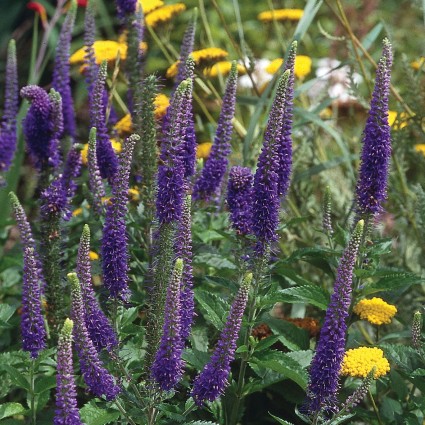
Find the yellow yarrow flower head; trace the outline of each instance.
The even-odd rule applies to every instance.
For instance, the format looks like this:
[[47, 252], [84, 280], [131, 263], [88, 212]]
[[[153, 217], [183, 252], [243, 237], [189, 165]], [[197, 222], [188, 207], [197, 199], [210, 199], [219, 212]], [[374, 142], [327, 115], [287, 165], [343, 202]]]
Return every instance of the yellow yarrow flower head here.
[[[82, 163], [83, 165], [87, 165], [88, 159], [88, 144], [84, 144], [84, 146], [82, 150], [81, 151], [81, 157]], [[115, 152], [116, 153], [120, 153], [122, 149], [121, 143], [115, 139], [111, 139], [111, 144]]]
[[[297, 78], [302, 79], [306, 76], [311, 72], [312, 62], [311, 58], [309, 56], [301, 55], [297, 55], [295, 59], [294, 68], [294, 73]], [[280, 68], [282, 66], [283, 60], [282, 58], [277, 58], [270, 63], [266, 68], [266, 72], [270, 74], [275, 74]]]
[[[411, 118], [406, 112], [403, 112], [399, 113], [396, 111], [389, 110], [388, 113], [388, 122], [391, 127], [393, 127], [394, 130], [401, 129], [407, 126], [408, 124], [408, 119]], [[396, 123], [397, 120], [397, 124]]]
[[186, 7], [184, 3], [177, 3], [175, 4], [162, 6], [152, 11], [145, 16], [145, 22], [147, 26], [154, 27], [158, 25], [169, 22], [173, 17], [179, 14], [184, 11]]
[[[220, 61], [211, 66], [211, 67], [204, 69], [203, 74], [207, 77], [217, 77], [220, 73], [220, 75], [227, 76], [230, 72], [232, 66], [232, 62], [230, 61]], [[242, 75], [246, 74], [246, 70], [244, 66], [240, 64], [237, 64], [238, 75]]]
[[205, 142], [198, 144], [196, 148], [196, 158], [199, 159], [206, 159], [209, 157], [212, 146], [212, 143], [210, 142]]
[[303, 15], [304, 11], [301, 9], [277, 9], [275, 10], [271, 10], [262, 12], [258, 15], [258, 19], [263, 22], [281, 21], [289, 20], [290, 21], [299, 21]]
[[144, 16], [164, 5], [164, 2], [161, 0], [138, 0], [138, 3], [141, 5]]
[[91, 261], [94, 261], [99, 259], [99, 255], [95, 252], [94, 251], [90, 251], [89, 253], [89, 257]]
[[[211, 47], [191, 52], [191, 55], [196, 65], [203, 67], [208, 66], [227, 57], [229, 53], [221, 48]], [[169, 78], [175, 77], [177, 75], [179, 62], [178, 60], [167, 69], [166, 73], [166, 77]]]
[[416, 70], [423, 69], [424, 69], [425, 61], [425, 57], [421, 57], [419, 60], [411, 62], [411, 67]]
[[[99, 40], [95, 41], [93, 45], [96, 63], [101, 64], [105, 60], [109, 62], [115, 61], [119, 52], [120, 59], [125, 60], [127, 56], [127, 43], [120, 43], [116, 41], [108, 40]], [[78, 50], [71, 56], [69, 60], [70, 64], [76, 64], [84, 62], [84, 58], [86, 54], [85, 47], [83, 47]]]
[[72, 216], [75, 216], [73, 217], [81, 215], [83, 212], [83, 207], [82, 209], [81, 207], [76, 209], [72, 212]]
[[346, 352], [342, 364], [340, 374], [344, 376], [349, 376], [353, 377], [366, 378], [370, 371], [375, 367], [374, 379], [376, 379], [387, 374], [390, 370], [390, 366], [388, 360], [382, 355], [384, 354], [382, 350], [376, 347], [360, 347], [356, 349], [351, 349]]
[[416, 144], [415, 147], [416, 152], [419, 152], [423, 154], [424, 156], [425, 154], [425, 144]]
[[360, 316], [360, 318], [368, 321], [373, 324], [377, 325], [388, 324], [397, 312], [397, 308], [393, 305], [387, 303], [380, 298], [375, 297], [371, 299], [364, 299], [355, 305], [353, 311]]

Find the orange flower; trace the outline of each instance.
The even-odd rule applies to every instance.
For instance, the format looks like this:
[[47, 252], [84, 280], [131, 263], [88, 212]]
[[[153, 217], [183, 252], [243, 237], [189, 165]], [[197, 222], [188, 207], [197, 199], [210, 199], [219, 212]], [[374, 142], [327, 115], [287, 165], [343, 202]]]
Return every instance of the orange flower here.
[[44, 6], [41, 3], [37, 2], [30, 2], [27, 4], [27, 8], [36, 12], [39, 16], [41, 20], [44, 29], [46, 29], [48, 23], [46, 10]]

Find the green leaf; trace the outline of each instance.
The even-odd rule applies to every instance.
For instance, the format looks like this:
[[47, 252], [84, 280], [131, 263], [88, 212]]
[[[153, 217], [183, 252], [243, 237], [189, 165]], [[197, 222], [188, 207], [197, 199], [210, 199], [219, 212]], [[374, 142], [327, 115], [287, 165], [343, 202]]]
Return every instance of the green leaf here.
[[318, 286], [306, 285], [297, 287], [284, 289], [278, 292], [277, 299], [278, 301], [290, 303], [297, 303], [302, 302], [306, 303], [311, 304], [323, 310], [326, 310], [329, 302], [329, 295], [327, 291]]
[[308, 285], [312, 285], [314, 284], [310, 281], [306, 279], [297, 273], [296, 271], [289, 267], [287, 265], [284, 261], [279, 261], [274, 265], [273, 270], [273, 272], [287, 279], [288, 280], [290, 284]]
[[212, 253], [204, 253], [197, 254], [194, 259], [194, 264], [207, 266], [212, 267], [218, 270], [227, 269], [234, 270], [237, 268], [235, 264], [230, 261], [226, 258], [218, 254]]
[[28, 391], [30, 390], [30, 386], [29, 382], [25, 376], [17, 369], [9, 365], [5, 364], [0, 364], [0, 368], [6, 370], [10, 376], [11, 381], [17, 386], [17, 387], [22, 388]]
[[188, 422], [184, 424], [186, 425], [219, 425], [215, 422], [205, 421], [191, 421], [193, 422]]
[[56, 387], [56, 377], [54, 376], [45, 376], [38, 379], [37, 379], [35, 383], [34, 390], [35, 394], [39, 394], [48, 390]]
[[10, 328], [11, 326], [8, 322], [8, 321], [15, 311], [15, 307], [11, 306], [7, 304], [0, 304], [0, 328]]
[[210, 359], [211, 355], [211, 353], [198, 350], [193, 348], [194, 349], [187, 349], [183, 352], [182, 357], [186, 362], [194, 367], [198, 371], [203, 369]]
[[92, 401], [83, 406], [80, 410], [80, 415], [83, 422], [87, 425], [103, 425], [108, 424], [116, 420], [120, 417], [120, 413], [114, 410], [110, 409], [103, 409], [99, 407]]
[[204, 316], [206, 320], [212, 324], [216, 329], [221, 330], [224, 325], [223, 317], [225, 319], [227, 312], [228, 307], [224, 301], [215, 294], [205, 291], [205, 289], [199, 288], [195, 290], [195, 297], [196, 301], [200, 304], [200, 306], [205, 312]]
[[268, 315], [263, 315], [262, 320], [267, 324], [268, 324], [274, 334], [278, 336], [280, 341], [288, 348], [293, 351], [296, 350], [304, 350], [309, 348], [309, 336], [307, 331], [298, 327], [291, 323], [280, 319], [273, 318]]
[[27, 411], [26, 410], [20, 403], [15, 403], [11, 402], [9, 403], [1, 404], [0, 407], [0, 420], [8, 417], [16, 415], [23, 414]]
[[214, 230], [205, 230], [207, 231], [199, 232], [195, 232], [194, 235], [196, 235], [202, 242], [206, 244], [212, 241], [221, 240], [224, 238], [221, 234]]
[[292, 423], [277, 417], [270, 413], [269, 414], [270, 416], [276, 420], [279, 424], [284, 425], [293, 425]]
[[416, 284], [422, 283], [424, 280], [419, 276], [415, 274], [396, 270], [375, 282], [365, 287], [362, 292], [365, 296], [371, 294], [384, 291], [391, 291], [397, 289], [404, 288]]

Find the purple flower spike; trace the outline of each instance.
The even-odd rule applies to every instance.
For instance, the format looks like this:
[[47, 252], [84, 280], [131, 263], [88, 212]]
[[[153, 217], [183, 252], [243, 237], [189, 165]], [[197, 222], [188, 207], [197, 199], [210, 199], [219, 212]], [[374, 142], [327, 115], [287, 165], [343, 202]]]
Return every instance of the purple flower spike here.
[[249, 290], [252, 279], [252, 274], [248, 273], [245, 277], [237, 294], [235, 299], [232, 304], [226, 323], [217, 343], [213, 354], [209, 362], [195, 379], [193, 386], [192, 395], [196, 404], [201, 407], [205, 401], [213, 401], [223, 393], [228, 383], [228, 378], [230, 371], [230, 364], [234, 358], [236, 347], [236, 342], [238, 337], [244, 311], [247, 303]]
[[8, 47], [8, 52], [6, 68], [5, 85], [5, 91], [4, 114], [0, 126], [0, 173], [7, 171], [11, 164], [16, 148], [16, 142], [17, 138], [16, 129], [16, 118], [18, 111], [18, 78], [17, 71], [16, 50], [15, 41], [11, 40]]
[[164, 129], [164, 137], [160, 157], [162, 164], [158, 167], [157, 188], [158, 186], [156, 204], [157, 216], [160, 224], [168, 223], [180, 220], [185, 190], [184, 178], [185, 170], [183, 157], [186, 131], [187, 127], [187, 116], [185, 116], [185, 102], [188, 96], [187, 93], [192, 91], [192, 81], [188, 79], [182, 82], [177, 89], [172, 99], [168, 116], [167, 123]]
[[72, 35], [76, 14], [77, 6], [76, 2], [71, 2], [70, 8], [63, 23], [56, 50], [52, 86], [55, 90], [59, 92], [62, 98], [62, 110], [64, 121], [64, 134], [68, 135], [74, 138], [76, 130], [75, 118], [73, 101], [70, 83], [70, 63], [69, 65], [70, 50]]
[[21, 96], [29, 100], [31, 105], [23, 122], [23, 133], [30, 153], [38, 170], [42, 170], [48, 166], [53, 166], [57, 165], [57, 145], [53, 139], [54, 131], [52, 118], [53, 108], [49, 95], [41, 88], [34, 85], [30, 85], [21, 89]]
[[23, 350], [30, 352], [31, 358], [37, 358], [39, 352], [46, 347], [46, 333], [44, 321], [41, 308], [41, 287], [42, 281], [41, 274], [34, 255], [34, 249], [30, 247], [24, 249], [24, 263], [23, 274], [22, 297], [22, 311], [21, 328], [23, 344]]
[[77, 259], [77, 275], [81, 285], [82, 296], [85, 308], [85, 323], [91, 340], [98, 351], [104, 348], [111, 350], [118, 345], [117, 337], [109, 321], [101, 309], [94, 293], [91, 281], [91, 268], [89, 255], [90, 249], [90, 229], [88, 225], [85, 225], [81, 236]]
[[139, 135], [133, 134], [125, 141], [120, 158], [120, 162], [117, 173], [114, 178], [112, 190], [113, 196], [107, 208], [102, 240], [102, 266], [104, 277], [104, 285], [109, 291], [112, 297], [123, 300], [127, 300], [130, 294], [128, 286], [128, 252], [125, 217], [127, 212], [129, 178], [133, 152], [136, 141], [140, 139]]
[[40, 197], [41, 201], [41, 206], [40, 210], [43, 218], [46, 222], [50, 221], [53, 218], [58, 218], [61, 216], [66, 220], [70, 218], [70, 213], [68, 205], [67, 191], [63, 180], [62, 175], [60, 175], [54, 179], [46, 189], [42, 192]]
[[137, 0], [116, 0], [116, 3], [118, 15], [120, 19], [124, 19], [126, 15], [130, 15], [135, 13], [136, 12]]
[[252, 185], [253, 183], [253, 176], [250, 168], [246, 167], [235, 166], [231, 168], [229, 176], [227, 196], [227, 202], [229, 209], [231, 223], [237, 234], [246, 235], [251, 232], [252, 218], [251, 204], [253, 193]]
[[258, 238], [256, 249], [259, 254], [263, 254], [269, 244], [277, 238], [276, 232], [279, 221], [279, 210], [280, 206], [279, 195], [279, 171], [280, 167], [278, 149], [281, 138], [285, 103], [285, 98], [289, 81], [290, 72], [288, 69], [280, 78], [275, 98], [270, 113], [264, 138], [264, 143], [258, 161], [258, 166], [254, 178], [252, 216], [252, 227], [254, 235]]
[[180, 300], [180, 291], [183, 267], [183, 260], [177, 259], [175, 264], [173, 273], [168, 288], [164, 311], [164, 318], [163, 333], [161, 338], [160, 345], [151, 370], [152, 376], [163, 391], [170, 391], [179, 381], [183, 373], [183, 364], [181, 356], [184, 346], [181, 336], [181, 318], [180, 313], [181, 309]]
[[364, 227], [364, 221], [360, 220], [357, 225], [347, 247], [343, 253], [338, 268], [334, 288], [321, 331], [315, 354], [310, 367], [310, 377], [307, 391], [308, 401], [308, 411], [312, 416], [322, 410], [329, 412], [334, 411], [336, 404], [336, 397], [339, 387], [339, 374], [345, 351], [347, 323], [347, 319], [352, 298], [352, 287], [353, 271]]
[[96, 28], [96, 24], [95, 17], [96, 13], [95, 6], [95, 1], [92, 0], [88, 2], [85, 13], [84, 27], [85, 29], [84, 36], [85, 54], [84, 58], [85, 72], [85, 78], [87, 86], [88, 95], [90, 102], [92, 98], [92, 92], [95, 82], [98, 70], [95, 56], [94, 47]]
[[227, 169], [228, 163], [228, 156], [231, 151], [231, 147], [230, 143], [233, 129], [232, 120], [234, 116], [236, 99], [237, 75], [237, 69], [236, 62], [233, 62], [222, 103], [222, 109], [218, 121], [217, 129], [210, 155], [202, 171], [201, 175], [194, 185], [193, 194], [194, 199], [202, 199], [206, 200], [215, 195], [219, 192], [222, 181]]
[[88, 162], [89, 180], [89, 184], [91, 192], [93, 199], [93, 206], [94, 210], [98, 215], [102, 215], [103, 213], [102, 197], [106, 196], [105, 191], [99, 169], [97, 161], [96, 148], [96, 128], [93, 127], [90, 131], [89, 137], [88, 148]]
[[117, 171], [118, 163], [116, 155], [112, 147], [106, 126], [105, 113], [105, 106], [103, 100], [103, 95], [107, 72], [107, 63], [105, 60], [100, 66], [94, 86], [90, 104], [90, 111], [92, 126], [97, 128], [97, 158], [100, 171], [102, 178], [107, 178], [111, 184], [114, 175]]
[[297, 47], [297, 43], [295, 40], [291, 46], [291, 47], [284, 69], [290, 71], [290, 75], [288, 81], [283, 108], [284, 110], [281, 132], [281, 136], [277, 151], [279, 159], [279, 168], [278, 172], [279, 178], [279, 187], [278, 191], [281, 198], [285, 197], [289, 188], [292, 169], [292, 123], [293, 109], [294, 87], [295, 76], [294, 75], [294, 67]]
[[176, 240], [175, 255], [183, 260], [183, 272], [181, 282], [180, 300], [181, 308], [181, 325], [180, 334], [183, 346], [190, 333], [194, 315], [193, 273], [192, 262], [192, 246], [191, 223], [191, 196], [187, 195], [183, 207], [182, 216], [178, 226], [178, 232]]
[[67, 318], [64, 323], [62, 330], [59, 337], [57, 357], [56, 396], [56, 407], [53, 425], [84, 425], [82, 424], [77, 406], [77, 398], [76, 387], [73, 372], [72, 337], [73, 321]]
[[383, 55], [379, 61], [376, 74], [375, 87], [372, 95], [371, 106], [363, 135], [363, 146], [361, 156], [361, 162], [357, 186], [357, 213], [359, 217], [364, 218], [375, 215], [383, 211], [382, 202], [386, 200], [387, 192], [387, 184], [391, 151], [391, 133], [388, 121], [388, 103], [390, 87], [390, 67], [392, 63], [392, 57], [391, 46], [387, 40], [384, 40], [384, 44]]
[[68, 199], [72, 199], [75, 193], [77, 186], [75, 179], [79, 176], [81, 168], [81, 154], [79, 150], [73, 147], [68, 153], [64, 168], [62, 179], [67, 195]]
[[74, 323], [74, 338], [77, 352], [79, 358], [81, 371], [85, 382], [91, 393], [100, 398], [104, 395], [108, 401], [114, 400], [120, 391], [120, 388], [115, 384], [113, 376], [104, 368], [98, 354], [88, 333], [85, 323], [85, 313], [80, 284], [76, 273], [68, 273], [68, 278], [71, 288], [72, 301], [71, 316]]
[[184, 34], [180, 51], [180, 55], [178, 65], [178, 70], [177, 75], [175, 79], [175, 88], [184, 80], [191, 77], [187, 72], [186, 62], [190, 55], [193, 51], [194, 47], [194, 41], [196, 29], [197, 9], [195, 9], [192, 19], [189, 23]]

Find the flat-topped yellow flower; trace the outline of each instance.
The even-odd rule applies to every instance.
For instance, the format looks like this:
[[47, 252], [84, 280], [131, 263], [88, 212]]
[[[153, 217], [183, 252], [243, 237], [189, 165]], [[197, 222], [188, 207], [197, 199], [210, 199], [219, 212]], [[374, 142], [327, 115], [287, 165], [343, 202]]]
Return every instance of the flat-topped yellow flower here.
[[198, 144], [196, 148], [196, 158], [199, 159], [206, 159], [209, 157], [212, 146], [212, 143], [210, 142], [205, 142]]
[[[216, 62], [220, 61], [228, 56], [228, 52], [220, 48], [212, 47], [194, 51], [191, 54], [196, 65], [201, 66], [206, 66], [211, 65]], [[176, 76], [178, 71], [179, 61], [175, 61], [167, 70], [166, 75], [167, 78], [171, 78]]]
[[388, 110], [388, 121], [389, 125], [395, 129], [395, 130], [405, 128], [408, 124], [408, 119], [411, 117], [405, 112], [398, 113], [397, 111]]
[[[116, 42], [118, 41], [106, 40], [103, 41], [99, 40], [93, 43], [94, 50], [96, 63], [99, 64], [105, 60], [109, 62], [114, 61], [119, 53], [121, 60], [125, 60], [127, 56], [127, 44]], [[85, 47], [83, 47], [78, 50], [71, 56], [69, 60], [70, 64], [76, 64], [84, 62], [84, 58], [86, 54]]]
[[344, 376], [349, 376], [353, 377], [366, 378], [370, 371], [375, 367], [374, 379], [376, 379], [388, 373], [390, 369], [389, 361], [382, 355], [384, 354], [382, 350], [376, 347], [361, 347], [356, 349], [350, 349], [345, 353], [341, 368], [340, 374]]
[[425, 144], [416, 144], [415, 147], [416, 152], [419, 152], [423, 154], [424, 156], [425, 154]]
[[411, 62], [411, 67], [416, 70], [423, 69], [425, 68], [425, 57], [421, 57], [421, 58], [415, 61]]
[[99, 259], [99, 255], [95, 252], [93, 251], [89, 251], [89, 257], [91, 261], [94, 261]]
[[[82, 164], [87, 165], [88, 159], [88, 144], [85, 144], [82, 150], [81, 151], [81, 156]], [[116, 153], [120, 153], [122, 149], [121, 143], [115, 139], [111, 139], [111, 144], [115, 152]]]
[[81, 208], [77, 208], [72, 212], [72, 216], [75, 216], [73, 217], [81, 215], [83, 212], [83, 208], [79, 207]]
[[164, 5], [164, 2], [161, 0], [138, 0], [138, 2], [141, 6], [143, 11], [143, 14], [146, 15]]
[[[203, 70], [203, 74], [207, 77], [216, 77], [220, 74], [224, 76], [228, 75], [230, 72], [232, 66], [232, 62], [230, 61], [221, 61], [216, 63], [210, 67]], [[239, 75], [243, 75], [246, 74], [246, 70], [244, 66], [240, 64], [237, 64], [237, 68], [238, 72]]]
[[184, 3], [175, 3], [177, 4], [166, 5], [158, 8], [152, 11], [145, 16], [145, 22], [147, 26], [154, 27], [158, 25], [169, 22], [173, 17], [179, 14], [184, 11], [186, 7]]
[[[154, 100], [155, 112], [155, 119], [159, 119], [164, 116], [166, 112], [169, 105], [169, 99], [166, 95], [162, 94], [158, 94]], [[119, 134], [126, 133], [131, 133], [133, 130], [131, 116], [130, 114], [126, 114], [123, 118], [118, 121], [114, 126], [114, 129], [118, 131]]]
[[274, 20], [279, 21], [283, 21], [287, 20], [292, 21], [299, 21], [303, 15], [304, 11], [301, 9], [278, 9], [272, 10], [262, 12], [258, 15], [258, 19], [263, 22], [271, 22]]
[[[311, 58], [309, 56], [301, 55], [297, 55], [295, 59], [294, 68], [294, 72], [296, 77], [301, 79], [308, 75], [311, 72], [312, 62]], [[283, 62], [283, 58], [277, 58], [270, 63], [266, 68], [266, 72], [270, 74], [275, 74], [280, 68]]]
[[368, 321], [373, 324], [377, 325], [388, 324], [397, 312], [397, 308], [393, 305], [387, 303], [381, 298], [375, 297], [371, 299], [364, 299], [362, 300], [354, 306], [353, 311], [363, 319]]

